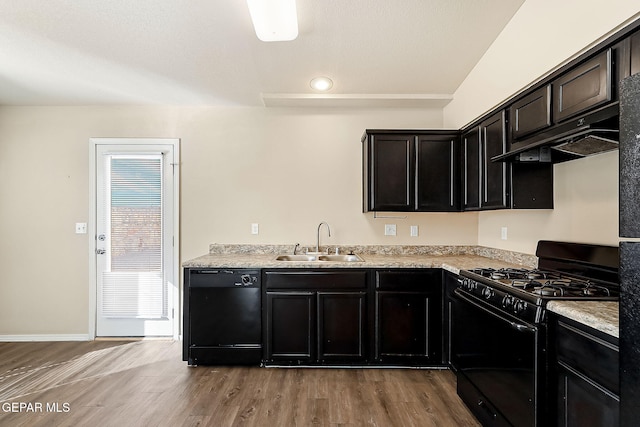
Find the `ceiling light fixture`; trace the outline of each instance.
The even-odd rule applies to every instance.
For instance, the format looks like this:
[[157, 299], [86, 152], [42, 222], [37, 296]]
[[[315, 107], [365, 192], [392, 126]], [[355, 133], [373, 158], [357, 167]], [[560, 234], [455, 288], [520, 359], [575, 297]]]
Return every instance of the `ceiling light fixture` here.
[[298, 29], [296, 5], [295, 0], [247, 0], [249, 10], [257, 37], [261, 40], [266, 42], [275, 41], [287, 41], [294, 40], [298, 34]]
[[333, 81], [330, 78], [322, 76], [324, 77], [319, 77], [313, 78], [310, 82], [310, 86], [315, 90], [325, 92], [323, 91], [327, 91], [331, 89], [333, 85]]

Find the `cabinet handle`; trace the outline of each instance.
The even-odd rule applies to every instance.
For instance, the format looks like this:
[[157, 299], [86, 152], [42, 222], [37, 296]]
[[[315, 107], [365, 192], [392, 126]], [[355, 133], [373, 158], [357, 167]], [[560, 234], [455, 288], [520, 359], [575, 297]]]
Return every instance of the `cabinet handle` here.
[[454, 140], [451, 140], [450, 143], [450, 206], [453, 207], [454, 205]]
[[486, 127], [483, 132], [484, 139], [483, 150], [483, 158], [480, 162], [482, 172], [482, 183], [484, 187], [484, 201], [486, 205], [488, 198], [488, 186], [487, 181], [488, 183], [487, 171], [488, 167], [487, 156], [487, 132]]
[[465, 207], [468, 206], [468, 142], [466, 138], [465, 137], [464, 144], [464, 170], [465, 168], [464, 175], [464, 201]]

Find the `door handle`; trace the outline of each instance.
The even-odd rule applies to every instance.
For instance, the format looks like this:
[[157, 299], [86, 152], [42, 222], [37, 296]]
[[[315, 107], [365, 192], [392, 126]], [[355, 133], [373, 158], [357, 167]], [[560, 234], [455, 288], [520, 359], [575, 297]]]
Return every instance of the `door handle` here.
[[96, 251], [95, 251], [97, 255], [102, 255], [106, 253], [106, 250], [102, 249], [96, 249]]

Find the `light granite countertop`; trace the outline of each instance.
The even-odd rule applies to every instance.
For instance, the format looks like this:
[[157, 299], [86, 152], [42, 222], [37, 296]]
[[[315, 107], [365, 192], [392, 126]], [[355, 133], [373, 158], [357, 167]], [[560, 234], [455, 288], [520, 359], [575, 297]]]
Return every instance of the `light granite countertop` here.
[[476, 255], [403, 255], [359, 254], [363, 262], [304, 261], [276, 261], [276, 254], [207, 254], [187, 261], [182, 264], [184, 268], [321, 268], [425, 268], [442, 268], [455, 274], [461, 270], [479, 267], [504, 268], [518, 266], [507, 262]]
[[614, 337], [619, 338], [619, 302], [581, 301], [550, 301], [547, 305], [547, 309], [550, 311], [591, 327]]
[[[490, 268], [499, 268], [520, 267], [533, 268], [537, 266], [537, 257], [530, 255], [476, 246], [355, 246], [341, 247], [341, 253], [346, 253], [352, 250], [362, 258], [364, 262], [302, 261], [279, 261], [275, 258], [281, 254], [292, 254], [291, 245], [229, 245], [211, 244], [209, 253], [183, 262], [182, 267], [187, 268], [313, 268], [319, 269], [330, 268], [442, 268], [457, 275], [462, 270], [481, 267]], [[570, 301], [550, 301], [547, 306], [550, 311], [577, 321], [615, 337], [619, 337], [618, 302]]]

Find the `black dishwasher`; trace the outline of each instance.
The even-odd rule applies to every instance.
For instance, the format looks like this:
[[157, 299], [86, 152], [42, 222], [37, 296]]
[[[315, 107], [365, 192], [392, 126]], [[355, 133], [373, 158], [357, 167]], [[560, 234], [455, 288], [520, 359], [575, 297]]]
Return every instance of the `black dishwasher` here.
[[209, 364], [222, 365], [259, 365], [262, 357], [261, 330], [261, 287], [259, 270], [239, 269], [235, 270], [223, 269], [185, 269], [183, 360], [187, 360], [189, 365], [205, 365]]

